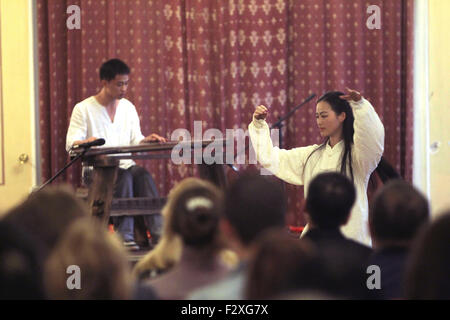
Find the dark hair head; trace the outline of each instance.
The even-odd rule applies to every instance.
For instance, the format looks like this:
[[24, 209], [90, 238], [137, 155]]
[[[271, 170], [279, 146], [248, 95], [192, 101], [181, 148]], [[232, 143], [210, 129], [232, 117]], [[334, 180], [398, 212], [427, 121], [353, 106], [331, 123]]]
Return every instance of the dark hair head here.
[[320, 290], [324, 285], [324, 267], [316, 248], [309, 240], [305, 239], [299, 240], [298, 238], [294, 239], [285, 232], [279, 229], [271, 229], [261, 234], [255, 242], [254, 251], [249, 263], [246, 290], [246, 299], [273, 299], [294, 292], [301, 291]]
[[393, 180], [389, 182], [377, 193], [369, 211], [369, 223], [371, 234], [376, 242], [381, 242], [385, 241], [394, 242], [409, 242], [415, 237], [418, 231], [429, 219], [429, 208], [427, 199], [421, 193], [408, 183], [402, 180]]
[[228, 189], [226, 193], [225, 206], [225, 217], [234, 229], [243, 245], [248, 245], [263, 231], [271, 227], [285, 227], [285, 216], [286, 204], [285, 195], [279, 183], [258, 174], [253, 174], [247, 173], [239, 177]]
[[111, 59], [102, 64], [102, 65], [99, 72], [100, 76], [100, 80], [104, 80], [109, 81], [113, 80], [117, 75], [127, 75], [130, 73], [130, 69], [127, 64], [122, 61], [118, 59]]
[[408, 267], [406, 279], [406, 299], [430, 299], [434, 300], [441, 299], [450, 299], [450, 279], [449, 275], [450, 265], [450, 252], [449, 248], [450, 240], [450, 211], [447, 211], [430, 225], [422, 231], [414, 242]]
[[30, 238], [18, 228], [2, 221], [0, 224], [0, 300], [9, 299], [45, 299], [42, 273], [43, 263], [34, 245], [33, 239]]
[[79, 218], [88, 216], [87, 207], [82, 201], [76, 198], [70, 187], [52, 186], [31, 194], [24, 202], [9, 211], [3, 219], [8, 222], [21, 229], [31, 237], [32, 237], [44, 257], [51, 251], [71, 223]]
[[[188, 184], [184, 183], [183, 190], [177, 194], [176, 200], [174, 198], [172, 217], [170, 222], [173, 232], [180, 235], [184, 244], [197, 247], [214, 244], [219, 234], [218, 225], [223, 206], [222, 202], [223, 200], [222, 193], [213, 185], [206, 181], [202, 181], [198, 179], [193, 180], [189, 178]], [[201, 183], [194, 183], [198, 180]]]
[[332, 229], [337, 228], [346, 223], [350, 215], [352, 207], [355, 201], [356, 193], [354, 185], [347, 177], [342, 174], [333, 172], [318, 174], [309, 185], [306, 200], [306, 209], [313, 223], [318, 227], [324, 229]]

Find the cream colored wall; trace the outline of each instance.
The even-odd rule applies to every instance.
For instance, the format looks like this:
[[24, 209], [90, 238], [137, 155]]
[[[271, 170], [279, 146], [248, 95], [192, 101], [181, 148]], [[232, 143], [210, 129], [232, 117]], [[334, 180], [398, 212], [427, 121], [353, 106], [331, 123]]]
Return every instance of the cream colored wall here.
[[437, 215], [446, 209], [450, 209], [450, 21], [449, 17], [450, 9], [450, 0], [429, 0], [429, 72], [430, 106], [429, 112], [430, 120], [430, 143], [439, 145], [436, 150], [431, 149], [430, 160], [430, 185], [432, 208], [433, 214]]
[[[34, 73], [32, 15], [32, 0], [0, 0], [1, 44], [2, 98], [3, 121], [0, 125], [4, 136], [0, 144], [0, 155], [5, 161], [1, 164], [4, 168], [4, 184], [0, 185], [0, 214], [24, 198], [30, 191], [35, 182], [35, 111]], [[21, 154], [28, 154], [29, 160], [21, 165], [18, 159]]]

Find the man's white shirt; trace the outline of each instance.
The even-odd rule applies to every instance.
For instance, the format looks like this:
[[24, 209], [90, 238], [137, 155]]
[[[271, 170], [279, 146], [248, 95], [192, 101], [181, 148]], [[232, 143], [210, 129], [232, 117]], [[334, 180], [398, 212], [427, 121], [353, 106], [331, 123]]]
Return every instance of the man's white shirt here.
[[[112, 121], [105, 107], [98, 103], [95, 97], [91, 96], [75, 105], [72, 114], [66, 140], [66, 150], [69, 151], [75, 141], [84, 140], [91, 137], [101, 138], [105, 139], [105, 143], [104, 147], [137, 145], [144, 139], [140, 127], [140, 121], [135, 106], [128, 100], [124, 98], [120, 99], [115, 113], [114, 121]], [[119, 168], [126, 169], [136, 164], [130, 159], [120, 160]]]

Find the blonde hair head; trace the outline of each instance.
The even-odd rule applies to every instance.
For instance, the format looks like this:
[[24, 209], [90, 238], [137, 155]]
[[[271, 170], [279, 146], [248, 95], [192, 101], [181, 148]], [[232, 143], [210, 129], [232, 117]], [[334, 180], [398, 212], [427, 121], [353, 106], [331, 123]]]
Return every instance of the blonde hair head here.
[[[133, 281], [125, 250], [117, 236], [108, 233], [105, 226], [95, 219], [90, 217], [80, 219], [72, 223], [47, 260], [44, 273], [44, 280], [48, 295], [52, 299], [130, 299]], [[67, 282], [71, 274], [67, 272], [69, 266], [79, 266], [81, 289], [69, 289]]]

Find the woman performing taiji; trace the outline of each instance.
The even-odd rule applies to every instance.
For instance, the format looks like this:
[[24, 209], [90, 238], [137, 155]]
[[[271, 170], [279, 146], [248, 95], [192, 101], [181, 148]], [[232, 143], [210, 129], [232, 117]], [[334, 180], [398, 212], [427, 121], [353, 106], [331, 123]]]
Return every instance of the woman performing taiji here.
[[286, 150], [273, 146], [270, 136], [269, 127], [265, 120], [269, 110], [263, 105], [257, 106], [253, 116], [253, 120], [249, 126], [249, 134], [259, 163], [279, 178], [289, 183], [300, 185], [304, 185], [304, 194], [306, 199], [309, 184], [317, 174], [327, 171], [337, 171], [343, 173], [353, 181], [356, 189], [357, 197], [348, 222], [342, 229], [343, 234], [350, 238], [371, 246], [371, 241], [368, 229], [368, 210], [367, 187], [370, 176], [379, 164], [384, 148], [384, 127], [376, 112], [370, 102], [363, 98], [359, 92], [347, 88], [347, 94], [340, 92], [327, 92], [317, 101], [316, 112], [317, 124], [321, 135], [326, 140], [320, 145], [313, 145]]

